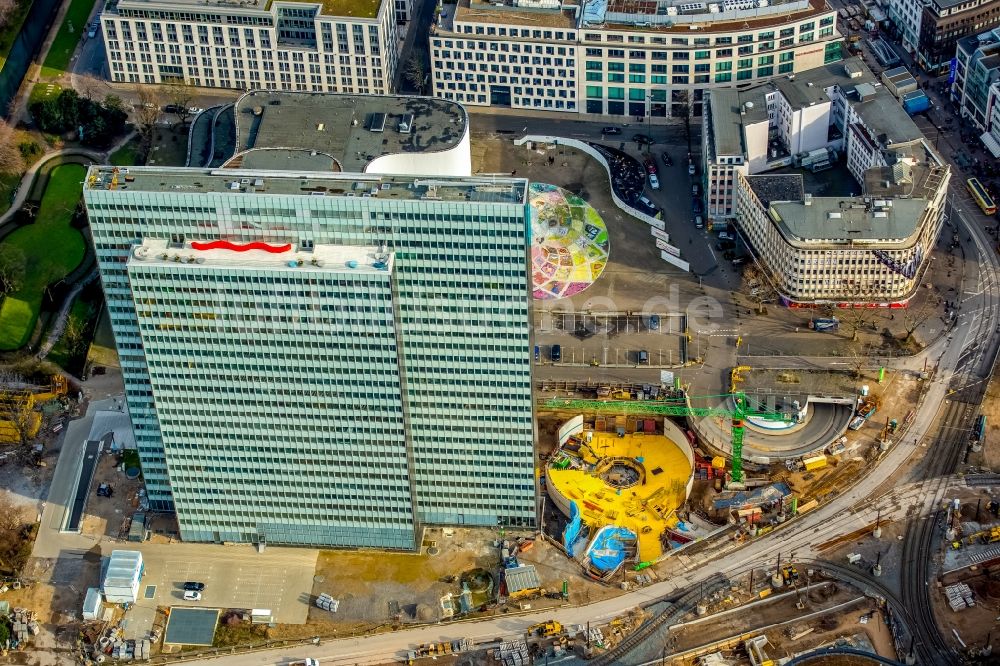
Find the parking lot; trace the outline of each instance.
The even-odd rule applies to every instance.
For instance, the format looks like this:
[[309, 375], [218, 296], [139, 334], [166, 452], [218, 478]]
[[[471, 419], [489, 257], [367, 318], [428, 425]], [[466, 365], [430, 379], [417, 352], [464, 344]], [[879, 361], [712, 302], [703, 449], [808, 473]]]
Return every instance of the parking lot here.
[[[125, 629], [126, 637], [143, 637], [155, 623], [157, 606], [187, 606], [211, 608], [269, 609], [277, 623], [304, 624], [307, 618], [318, 550], [311, 549], [268, 548], [261, 554], [248, 545], [224, 547], [211, 544], [144, 544], [118, 545], [121, 549], [136, 546], [143, 554], [146, 573], [140, 586], [138, 602], [127, 612]], [[187, 581], [198, 581], [206, 584], [200, 601], [184, 601], [183, 583]]]
[[674, 367], [684, 364], [684, 337], [685, 317], [678, 313], [606, 313], [588, 314], [554, 311], [542, 315], [536, 338], [535, 361], [541, 365], [565, 366], [640, 367]]

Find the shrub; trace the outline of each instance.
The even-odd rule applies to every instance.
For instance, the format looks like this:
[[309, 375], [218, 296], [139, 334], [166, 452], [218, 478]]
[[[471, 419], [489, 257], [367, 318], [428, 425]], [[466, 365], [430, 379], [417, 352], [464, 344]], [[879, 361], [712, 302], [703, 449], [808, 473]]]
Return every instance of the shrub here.
[[76, 91], [69, 89], [62, 91], [56, 98], [37, 101], [31, 105], [30, 110], [35, 121], [41, 131], [60, 134], [70, 132], [78, 133], [82, 127], [82, 143], [89, 146], [106, 147], [112, 143], [115, 137], [124, 132], [127, 114], [115, 100], [109, 100], [102, 103], [86, 98], [80, 97]]

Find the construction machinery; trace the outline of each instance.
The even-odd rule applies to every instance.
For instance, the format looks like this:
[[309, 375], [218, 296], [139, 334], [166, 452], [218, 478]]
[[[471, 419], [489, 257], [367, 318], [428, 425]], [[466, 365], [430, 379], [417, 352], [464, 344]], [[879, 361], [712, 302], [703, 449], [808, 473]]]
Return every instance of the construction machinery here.
[[[552, 398], [542, 403], [543, 408], [555, 410], [570, 410], [597, 414], [654, 415], [692, 417], [728, 417], [731, 421], [732, 464], [731, 485], [736, 486], [743, 484], [742, 448], [745, 427], [744, 422], [747, 417], [769, 421], [789, 421], [789, 415], [758, 408], [750, 408], [746, 394], [735, 390], [727, 394], [704, 396], [689, 396], [685, 393], [676, 390], [663, 395], [662, 399], [629, 401], [564, 398]], [[738, 375], [749, 370], [748, 366], [740, 366], [732, 370], [733, 388], [743, 379]], [[715, 406], [693, 406], [709, 402]]]
[[554, 620], [551, 620], [529, 626], [526, 632], [528, 638], [538, 637], [541, 638], [549, 638], [561, 635], [564, 631], [564, 627], [558, 622]]

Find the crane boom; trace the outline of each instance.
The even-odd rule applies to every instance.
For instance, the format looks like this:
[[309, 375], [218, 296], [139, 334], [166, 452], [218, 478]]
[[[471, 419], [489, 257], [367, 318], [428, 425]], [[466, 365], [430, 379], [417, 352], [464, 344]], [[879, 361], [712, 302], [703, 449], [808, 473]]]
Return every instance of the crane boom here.
[[[670, 416], [727, 417], [731, 419], [732, 463], [732, 481], [739, 484], [743, 482], [742, 449], [744, 430], [744, 418], [751, 417], [771, 421], [788, 421], [788, 415], [766, 410], [747, 409], [746, 395], [740, 391], [731, 393], [713, 396], [691, 396], [666, 400], [610, 400], [567, 398], [551, 398], [543, 402], [541, 406], [546, 409], [579, 411], [597, 414], [654, 415]], [[698, 407], [691, 405], [691, 400], [721, 400], [730, 403], [734, 406]]]

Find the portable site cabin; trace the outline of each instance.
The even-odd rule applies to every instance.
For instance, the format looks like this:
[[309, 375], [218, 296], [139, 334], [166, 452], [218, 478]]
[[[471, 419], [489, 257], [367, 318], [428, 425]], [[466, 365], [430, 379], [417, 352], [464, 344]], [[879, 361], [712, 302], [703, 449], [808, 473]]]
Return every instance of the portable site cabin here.
[[142, 555], [140, 551], [113, 550], [107, 566], [102, 583], [102, 592], [106, 601], [111, 604], [134, 603], [138, 596], [139, 587], [144, 571]]

